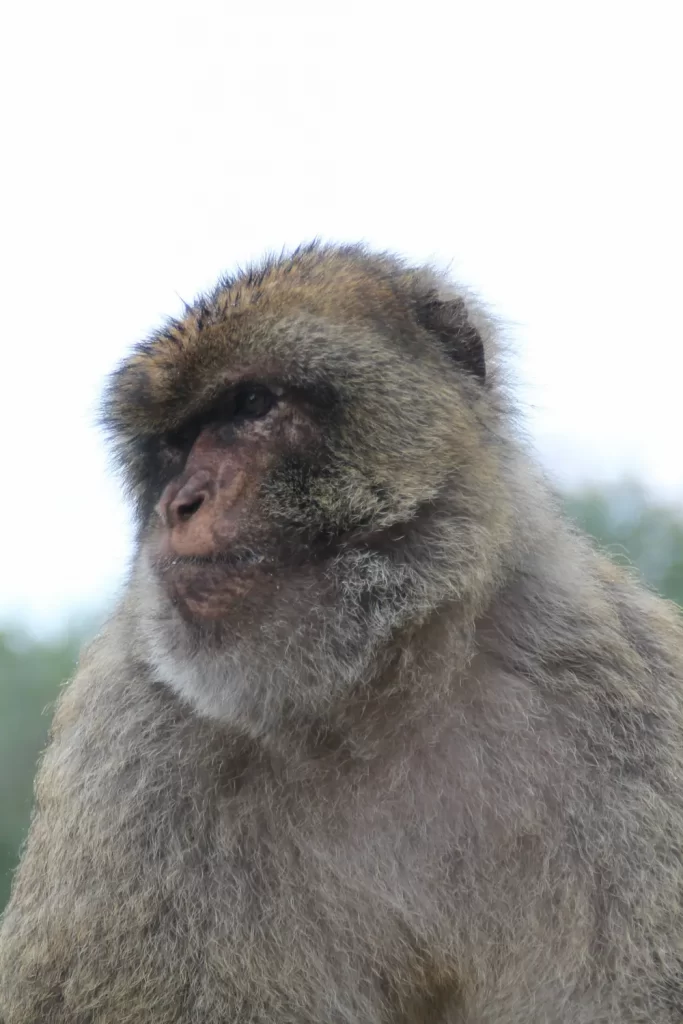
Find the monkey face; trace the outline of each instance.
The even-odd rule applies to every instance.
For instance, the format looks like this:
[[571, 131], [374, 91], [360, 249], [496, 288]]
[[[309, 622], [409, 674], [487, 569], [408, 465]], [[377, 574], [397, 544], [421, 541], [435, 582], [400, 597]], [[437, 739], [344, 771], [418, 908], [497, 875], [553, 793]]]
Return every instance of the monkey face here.
[[302, 397], [282, 385], [242, 382], [227, 390], [212, 406], [179, 428], [159, 437], [157, 455], [169, 468], [170, 476], [154, 508], [146, 539], [152, 562], [173, 603], [187, 616], [219, 620], [228, 616], [235, 601], [260, 594], [262, 600], [278, 584], [277, 577], [300, 561], [332, 552], [328, 537], [323, 539], [322, 527], [306, 520], [305, 509], [292, 510], [287, 504], [287, 475], [296, 465], [300, 478], [314, 476], [314, 467], [320, 458], [319, 430]]

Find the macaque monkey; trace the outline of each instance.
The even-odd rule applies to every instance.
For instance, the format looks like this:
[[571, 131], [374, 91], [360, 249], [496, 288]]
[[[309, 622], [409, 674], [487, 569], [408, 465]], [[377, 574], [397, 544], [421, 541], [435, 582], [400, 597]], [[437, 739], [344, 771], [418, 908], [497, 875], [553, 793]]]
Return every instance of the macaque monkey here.
[[138, 346], [110, 378], [103, 415], [137, 518], [135, 558], [123, 597], [59, 702], [37, 781], [35, 815], [0, 933], [0, 1018], [4, 1024], [679, 1024], [683, 1019], [683, 630], [679, 613], [601, 555], [566, 520], [516, 428], [494, 329], [475, 301], [435, 272], [360, 247], [311, 245], [230, 278]]

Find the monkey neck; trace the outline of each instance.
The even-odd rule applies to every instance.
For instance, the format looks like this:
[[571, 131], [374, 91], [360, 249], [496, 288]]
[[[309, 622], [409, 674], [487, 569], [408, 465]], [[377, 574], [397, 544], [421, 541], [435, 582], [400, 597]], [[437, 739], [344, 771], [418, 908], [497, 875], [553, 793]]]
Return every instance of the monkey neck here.
[[454, 693], [476, 655], [475, 615], [453, 603], [403, 627], [377, 654], [372, 669], [339, 705], [332, 706], [326, 716], [302, 716], [297, 709], [283, 718], [277, 727], [258, 738], [261, 745], [279, 762], [311, 763], [319, 767], [327, 766], [337, 771], [342, 764], [371, 759], [374, 751], [393, 743], [399, 751], [408, 737], [427, 720], [438, 720], [445, 704], [452, 703]]

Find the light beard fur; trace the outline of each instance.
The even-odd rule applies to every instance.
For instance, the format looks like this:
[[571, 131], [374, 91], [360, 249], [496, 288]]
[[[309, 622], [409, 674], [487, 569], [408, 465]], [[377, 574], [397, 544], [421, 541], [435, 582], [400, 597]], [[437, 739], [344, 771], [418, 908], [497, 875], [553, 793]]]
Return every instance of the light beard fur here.
[[290, 731], [305, 722], [327, 722], [354, 692], [360, 693], [382, 673], [388, 644], [404, 628], [414, 629], [445, 601], [462, 598], [462, 576], [453, 567], [453, 526], [442, 535], [442, 558], [438, 557], [439, 546], [431, 529], [428, 573], [420, 558], [397, 560], [389, 555], [369, 550], [349, 550], [336, 555], [328, 565], [304, 568], [283, 578], [281, 586], [272, 589], [261, 610], [255, 602], [246, 615], [237, 607], [234, 616], [216, 624], [187, 620], [169, 599], [143, 547], [134, 570], [131, 593], [140, 653], [157, 681], [168, 686], [201, 715], [222, 722], [254, 738]]

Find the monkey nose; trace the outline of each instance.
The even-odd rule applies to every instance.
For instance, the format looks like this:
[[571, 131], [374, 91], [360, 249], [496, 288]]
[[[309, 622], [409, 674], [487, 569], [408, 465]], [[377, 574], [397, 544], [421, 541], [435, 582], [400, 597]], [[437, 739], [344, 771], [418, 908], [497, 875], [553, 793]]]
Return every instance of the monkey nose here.
[[212, 495], [211, 474], [207, 471], [198, 471], [178, 487], [178, 482], [173, 482], [166, 487], [157, 505], [157, 512], [168, 529], [173, 530], [191, 520], [205, 503], [209, 501]]

